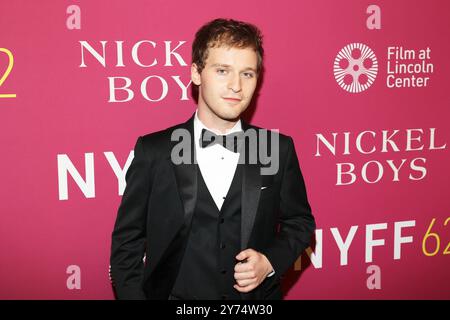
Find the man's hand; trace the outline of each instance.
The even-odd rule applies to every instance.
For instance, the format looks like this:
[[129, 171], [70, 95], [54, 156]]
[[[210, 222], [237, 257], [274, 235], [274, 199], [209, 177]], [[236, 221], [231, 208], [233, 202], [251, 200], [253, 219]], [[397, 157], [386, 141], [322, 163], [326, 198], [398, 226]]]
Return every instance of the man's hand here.
[[237, 283], [233, 287], [240, 292], [246, 293], [251, 291], [257, 287], [273, 270], [271, 263], [269, 261], [265, 255], [252, 249], [247, 249], [240, 252], [235, 258], [240, 261], [235, 266], [234, 271], [235, 269], [234, 277]]

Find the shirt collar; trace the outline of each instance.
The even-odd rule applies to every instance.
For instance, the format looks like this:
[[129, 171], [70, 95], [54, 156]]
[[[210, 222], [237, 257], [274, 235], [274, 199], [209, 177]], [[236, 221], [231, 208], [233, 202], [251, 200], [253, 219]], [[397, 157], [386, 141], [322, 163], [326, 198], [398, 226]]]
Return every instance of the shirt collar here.
[[[206, 129], [217, 134], [222, 134], [217, 131], [218, 130], [211, 129], [205, 126], [199, 118], [198, 115], [198, 108], [195, 113], [194, 122], [194, 137], [197, 142], [200, 138], [201, 133], [202, 129]], [[236, 132], [242, 131], [242, 124], [240, 118], [235, 125], [230, 129], [226, 131], [225, 135], [227, 135]]]

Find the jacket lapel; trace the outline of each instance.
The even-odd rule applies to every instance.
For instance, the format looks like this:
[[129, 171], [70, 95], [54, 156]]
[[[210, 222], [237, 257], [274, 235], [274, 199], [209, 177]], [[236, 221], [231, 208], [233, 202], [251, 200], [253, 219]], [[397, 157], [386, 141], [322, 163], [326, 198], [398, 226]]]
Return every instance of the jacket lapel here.
[[[177, 182], [177, 187], [179, 192], [180, 198], [182, 201], [184, 209], [184, 216], [185, 226], [189, 226], [194, 212], [197, 196], [197, 165], [195, 159], [195, 152], [193, 123], [194, 115], [188, 121], [178, 127], [189, 132], [191, 151], [191, 159], [190, 163], [174, 164], [170, 158], [170, 160], [174, 169], [175, 175]], [[178, 142], [179, 141], [172, 141], [172, 149]]]
[[[243, 165], [242, 190], [241, 211], [241, 249], [243, 250], [247, 248], [253, 227], [255, 219], [260, 198], [262, 181], [260, 173], [260, 165], [259, 160], [254, 164], [249, 162], [249, 151], [248, 144], [244, 145], [245, 150], [244, 154], [247, 159], [244, 159], [242, 153], [240, 161]], [[242, 121], [242, 127], [244, 132], [251, 128], [248, 124]]]
[[241, 215], [241, 249], [243, 250], [247, 248], [249, 239], [252, 231], [255, 218], [260, 197], [261, 189], [261, 177], [259, 173], [259, 166], [256, 164], [246, 164], [244, 166], [242, 184], [242, 192]]

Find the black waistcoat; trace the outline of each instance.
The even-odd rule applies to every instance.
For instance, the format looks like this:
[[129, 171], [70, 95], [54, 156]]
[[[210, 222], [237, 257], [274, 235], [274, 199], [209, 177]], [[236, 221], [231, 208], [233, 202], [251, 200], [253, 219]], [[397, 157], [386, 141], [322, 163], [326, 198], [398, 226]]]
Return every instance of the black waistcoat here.
[[173, 296], [183, 299], [241, 299], [239, 292], [232, 287], [235, 283], [234, 274], [234, 268], [237, 261], [235, 257], [240, 251], [241, 219], [242, 165], [238, 164], [230, 187], [220, 211], [218, 209], [210, 193], [198, 167], [198, 189], [196, 206], [186, 248], [175, 284], [172, 291]]

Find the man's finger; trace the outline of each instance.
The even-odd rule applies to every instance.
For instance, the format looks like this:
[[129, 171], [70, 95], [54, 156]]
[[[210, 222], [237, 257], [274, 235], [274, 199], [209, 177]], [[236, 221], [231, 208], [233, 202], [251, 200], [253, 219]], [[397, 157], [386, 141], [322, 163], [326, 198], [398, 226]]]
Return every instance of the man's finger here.
[[253, 265], [249, 263], [240, 263], [240, 262], [235, 265], [234, 270], [237, 273], [239, 273], [251, 271], [253, 270]]
[[242, 280], [238, 280], [237, 282], [238, 286], [243, 287], [245, 287], [251, 285], [255, 285], [257, 280], [256, 276], [255, 278], [246, 279]]
[[250, 292], [252, 290], [257, 286], [254, 285], [250, 285], [243, 287], [237, 286], [239, 285], [234, 285], [234, 288], [238, 291], [244, 293]]
[[252, 249], [248, 249], [241, 251], [235, 258], [240, 261], [248, 258], [253, 254], [254, 250]]
[[237, 280], [241, 280], [254, 278], [256, 277], [255, 272], [251, 271], [249, 272], [240, 272], [234, 273], [234, 278]]

